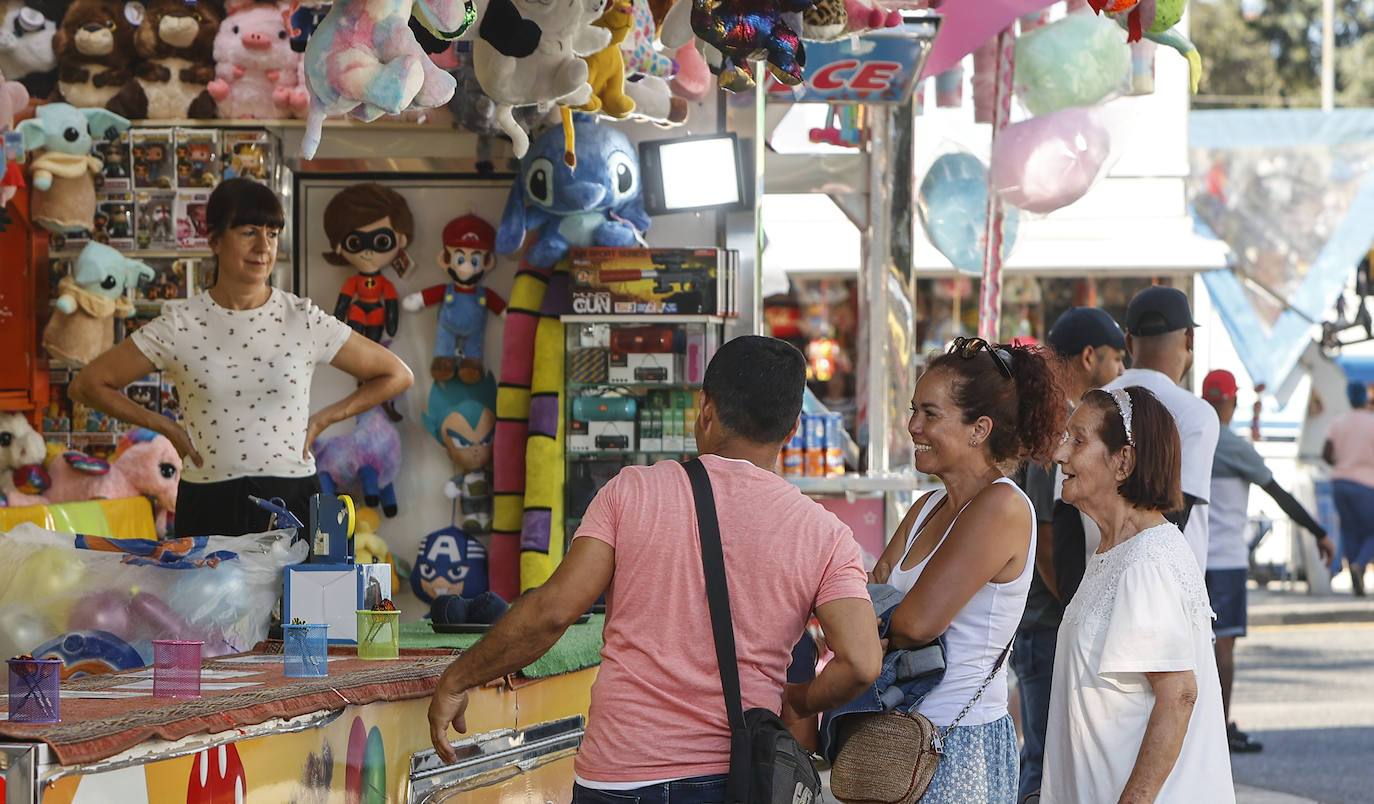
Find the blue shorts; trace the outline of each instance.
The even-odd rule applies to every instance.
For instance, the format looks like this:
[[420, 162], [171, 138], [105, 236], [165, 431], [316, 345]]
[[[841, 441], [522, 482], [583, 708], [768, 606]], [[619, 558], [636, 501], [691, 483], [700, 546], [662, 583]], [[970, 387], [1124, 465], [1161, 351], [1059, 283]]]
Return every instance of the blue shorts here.
[[1243, 568], [1212, 570], [1205, 571], [1205, 582], [1211, 606], [1216, 615], [1213, 625], [1214, 637], [1238, 637], [1246, 635], [1247, 613], [1247, 570]]

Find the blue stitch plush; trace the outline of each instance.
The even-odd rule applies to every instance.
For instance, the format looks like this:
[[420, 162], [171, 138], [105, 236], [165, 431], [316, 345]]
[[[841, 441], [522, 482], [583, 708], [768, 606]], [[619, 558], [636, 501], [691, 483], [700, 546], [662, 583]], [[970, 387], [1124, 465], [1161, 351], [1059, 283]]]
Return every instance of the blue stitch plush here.
[[528, 230], [536, 234], [525, 254], [526, 262], [535, 267], [549, 267], [566, 257], [569, 247], [629, 247], [637, 244], [639, 233], [647, 230], [652, 223], [643, 206], [640, 170], [636, 149], [625, 135], [613, 127], [597, 124], [589, 115], [574, 115], [576, 167], [571, 169], [564, 161], [564, 137], [561, 127], [553, 127], [536, 138], [521, 163], [520, 172], [510, 191], [496, 239], [496, 250], [502, 254], [517, 251]]

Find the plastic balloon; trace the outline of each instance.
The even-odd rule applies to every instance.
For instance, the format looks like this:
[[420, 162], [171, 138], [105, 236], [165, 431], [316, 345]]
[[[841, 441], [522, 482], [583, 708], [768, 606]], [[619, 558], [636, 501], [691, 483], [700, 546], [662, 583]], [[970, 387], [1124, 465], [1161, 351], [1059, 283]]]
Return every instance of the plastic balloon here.
[[55, 598], [74, 596], [87, 573], [85, 567], [74, 555], [70, 548], [53, 546], [39, 548], [22, 561], [4, 597], [7, 602], [26, 601], [39, 606]]
[[130, 639], [132, 632], [132, 624], [129, 595], [123, 591], [112, 589], [103, 589], [83, 596], [72, 609], [67, 622], [67, 630], [75, 631], [86, 630], [95, 630], [107, 632], [126, 641]]
[[61, 634], [34, 649], [33, 653], [37, 658], [61, 659], [66, 677], [78, 677], [86, 675], [97, 675], [143, 667], [151, 663], [151, 654], [144, 656], [118, 636], [101, 630], [80, 630]]
[[[918, 212], [929, 240], [960, 272], [971, 275], [981, 274], [986, 240], [987, 206], [987, 170], [978, 158], [966, 152], [946, 153], [936, 159], [920, 185], [918, 196]], [[1005, 214], [1002, 255], [1004, 260], [1009, 254], [1015, 242], [1019, 218], [1018, 210], [1008, 207]]]
[[11, 603], [4, 606], [0, 614], [0, 658], [7, 659], [21, 654], [30, 652], [41, 643], [55, 635], [58, 631], [44, 614], [24, 605]]
[[167, 597], [167, 602], [174, 611], [190, 623], [197, 625], [211, 624], [228, 626], [238, 621], [254, 603], [243, 571], [235, 561], [222, 561], [215, 566], [177, 571], [178, 576]]
[[1123, 86], [1131, 72], [1131, 53], [1122, 29], [1112, 20], [1085, 11], [1073, 13], [1051, 24], [1035, 30], [1015, 40], [1014, 92], [1027, 110], [1037, 115], [1073, 107], [1095, 104]]
[[1111, 137], [1099, 121], [1097, 111], [1092, 108], [1074, 108], [1037, 117], [1009, 126], [1000, 133], [994, 142], [990, 176], [993, 189], [1005, 202], [1028, 212], [1046, 214], [1076, 201], [1088, 191], [1101, 175], [1111, 149]]

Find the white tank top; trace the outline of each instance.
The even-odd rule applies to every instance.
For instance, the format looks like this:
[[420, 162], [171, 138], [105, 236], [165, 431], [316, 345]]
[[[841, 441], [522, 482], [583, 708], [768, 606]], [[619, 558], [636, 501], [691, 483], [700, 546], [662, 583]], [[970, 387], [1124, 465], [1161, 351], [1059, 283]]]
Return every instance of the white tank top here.
[[[1033, 570], [1036, 539], [1034, 510], [1028, 497], [1008, 478], [999, 478], [996, 483], [1005, 483], [1016, 489], [1030, 512], [1029, 548], [1023, 572], [1011, 582], [984, 584], [963, 609], [958, 612], [945, 633], [947, 668], [941, 683], [922, 701], [917, 710], [939, 727], [948, 726], [972, 698], [1013, 636], [1022, 617]], [[960, 726], [979, 725], [993, 722], [1008, 714], [1006, 662], [975, 705], [960, 722]], [[888, 583], [904, 593], [912, 588], [930, 560], [930, 555], [912, 568], [904, 571], [898, 566], [891, 571]], [[915, 520], [906, 540], [905, 557], [917, 535], [916, 526], [925, 521], [946, 494], [943, 489], [932, 493]], [[938, 551], [953, 527], [953, 521], [931, 555]]]

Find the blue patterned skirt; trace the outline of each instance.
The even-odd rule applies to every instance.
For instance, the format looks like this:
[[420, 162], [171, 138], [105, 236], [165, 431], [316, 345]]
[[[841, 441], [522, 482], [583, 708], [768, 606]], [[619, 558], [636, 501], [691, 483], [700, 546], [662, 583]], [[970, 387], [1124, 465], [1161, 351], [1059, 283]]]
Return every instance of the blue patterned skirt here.
[[1011, 717], [1007, 715], [1000, 719], [984, 725], [956, 726], [945, 739], [945, 750], [929, 787], [920, 804], [1016, 804], [1018, 792], [1018, 745]]

